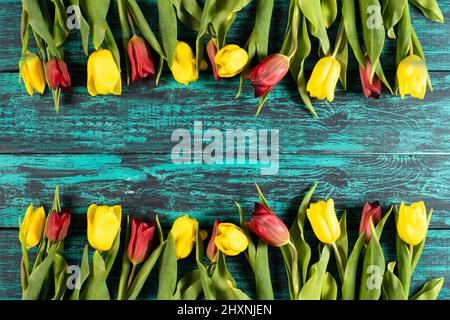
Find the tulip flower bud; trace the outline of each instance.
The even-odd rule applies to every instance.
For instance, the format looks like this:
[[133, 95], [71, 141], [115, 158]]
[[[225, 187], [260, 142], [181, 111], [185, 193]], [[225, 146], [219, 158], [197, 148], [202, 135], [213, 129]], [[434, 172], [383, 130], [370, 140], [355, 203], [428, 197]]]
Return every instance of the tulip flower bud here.
[[426, 209], [423, 201], [413, 203], [409, 206], [407, 206], [402, 202], [400, 206], [398, 219], [397, 224], [397, 231], [399, 236], [402, 240], [408, 244], [412, 245], [416, 245], [423, 241], [427, 232], [428, 224]]
[[88, 221], [87, 231], [89, 244], [98, 251], [106, 251], [110, 250], [120, 230], [122, 210], [120, 204], [112, 207], [106, 206], [98, 206], [94, 204], [91, 204], [88, 209], [87, 217]]
[[332, 57], [325, 57], [321, 58], [314, 68], [310, 78], [307, 84], [307, 90], [311, 96], [322, 100], [327, 98], [330, 103], [334, 100], [334, 93], [337, 82], [339, 78], [341, 67], [339, 63], [336, 58]]
[[44, 73], [41, 61], [37, 55], [30, 52], [27, 52], [20, 60], [19, 64], [20, 70], [20, 76], [23, 80], [27, 91], [30, 96], [32, 96], [35, 89], [38, 93], [43, 94], [46, 84], [45, 80]]
[[191, 252], [194, 246], [196, 235], [196, 227], [197, 221], [196, 219], [192, 219], [187, 215], [185, 215], [176, 219], [172, 227], [171, 232], [175, 243], [177, 259], [182, 259], [187, 257]]
[[223, 78], [232, 77], [242, 72], [248, 61], [248, 55], [246, 51], [238, 46], [233, 44], [225, 46], [218, 51], [214, 58], [214, 61], [217, 66], [217, 70], [218, 76]]
[[398, 66], [397, 73], [398, 84], [401, 97], [403, 97], [408, 94], [409, 94], [413, 97], [420, 99], [424, 98], [426, 91], [428, 77], [428, 73], [426, 65], [424, 60], [419, 57], [415, 55], [410, 55], [400, 62]]
[[26, 247], [29, 248], [35, 247], [41, 240], [44, 228], [45, 220], [45, 212], [43, 207], [41, 206], [34, 210], [33, 209], [33, 205], [30, 205], [27, 209], [24, 219], [21, 226], [21, 230], [23, 234]]
[[217, 81], [221, 79], [220, 78], [217, 72], [217, 66], [215, 62], [215, 57], [217, 53], [217, 47], [214, 40], [212, 38], [207, 44], [206, 48], [207, 54], [211, 64], [213, 72], [214, 79]]
[[215, 244], [220, 251], [226, 255], [231, 256], [237, 255], [247, 249], [248, 245], [248, 239], [242, 229], [231, 223], [219, 223], [217, 229], [217, 234], [215, 238]]
[[261, 203], [255, 203], [255, 210], [250, 221], [246, 223], [247, 228], [252, 232], [256, 234], [259, 238], [268, 244], [272, 246], [278, 247], [282, 246], [286, 244], [290, 241], [290, 237], [289, 232], [285, 224], [271, 211]]
[[366, 67], [364, 68], [359, 64], [359, 70], [360, 78], [364, 96], [367, 98], [371, 97], [377, 99], [381, 96], [381, 79], [375, 74], [370, 82], [370, 77], [371, 63], [369, 57], [365, 56]]
[[57, 90], [55, 89], [60, 88], [64, 91], [70, 90], [71, 86], [71, 81], [69, 73], [66, 64], [63, 60], [59, 59], [52, 59], [46, 63], [46, 74], [49, 85], [52, 90]]
[[127, 46], [127, 50], [130, 61], [132, 76], [132, 81], [135, 82], [139, 80], [139, 79], [143, 79], [149, 76], [153, 79], [155, 76], [155, 72], [154, 65], [152, 59], [150, 50], [146, 43], [144, 39], [138, 36], [134, 35], [129, 41]]
[[60, 241], [65, 239], [70, 224], [71, 218], [71, 211], [72, 210], [68, 209], [58, 213], [55, 210], [51, 212], [48, 218], [47, 223], [45, 230], [47, 238], [52, 241]]
[[335, 242], [340, 236], [341, 232], [339, 222], [335, 213], [334, 202], [331, 198], [326, 201], [319, 201], [315, 203], [310, 204], [310, 206], [307, 210], [307, 215], [316, 236], [321, 242], [328, 244]]
[[215, 240], [217, 233], [218, 225], [221, 223], [220, 220], [216, 219], [213, 226], [213, 229], [210, 240], [207, 247], [206, 252], [207, 257], [212, 261], [215, 261], [217, 253], [217, 247], [215, 244]]
[[280, 54], [272, 54], [263, 59], [253, 68], [247, 73], [247, 78], [251, 80], [252, 85], [255, 89], [255, 97], [260, 97], [268, 92], [276, 85], [280, 82], [289, 70], [289, 59], [287, 56]]
[[365, 231], [366, 238], [365, 243], [367, 244], [371, 238], [371, 234], [370, 221], [372, 222], [375, 227], [381, 220], [382, 210], [379, 202], [376, 201], [372, 203], [365, 203], [362, 211], [362, 215], [360, 223], [359, 232], [360, 235]]
[[181, 41], [177, 41], [176, 45], [175, 58], [171, 67], [171, 69], [174, 79], [179, 83], [187, 85], [191, 82], [195, 82], [197, 79], [196, 67], [196, 63], [194, 53], [191, 48], [187, 43]]
[[131, 234], [129, 242], [127, 251], [128, 259], [135, 265], [136, 265], [144, 261], [148, 255], [153, 238], [155, 229], [155, 222], [148, 223], [142, 222], [133, 217], [131, 228]]
[[98, 94], [111, 94], [120, 95], [122, 87], [120, 71], [110, 51], [106, 49], [99, 49], [91, 54], [88, 60], [87, 77], [87, 88], [90, 95], [95, 96]]

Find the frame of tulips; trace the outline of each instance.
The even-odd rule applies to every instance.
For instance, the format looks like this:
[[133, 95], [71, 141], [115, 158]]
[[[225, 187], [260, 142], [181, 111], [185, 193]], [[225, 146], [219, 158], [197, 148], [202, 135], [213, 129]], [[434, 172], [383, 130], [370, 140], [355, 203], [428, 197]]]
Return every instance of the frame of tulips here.
[[[235, 202], [239, 217], [240, 225], [216, 220], [205, 249], [204, 244], [208, 237], [207, 231], [199, 228], [200, 222], [186, 215], [176, 218], [167, 236], [162, 230], [158, 216], [152, 221], [145, 221], [126, 215], [125, 235], [121, 236], [122, 210], [121, 205], [105, 206], [90, 205], [87, 212], [87, 233], [89, 245], [85, 246], [73, 287], [69, 288], [68, 265], [64, 257], [64, 243], [70, 223], [70, 209], [61, 210], [57, 186], [52, 208], [47, 218], [42, 205], [34, 211], [33, 204], [29, 206], [23, 219], [19, 219], [19, 237], [22, 247], [21, 276], [23, 299], [32, 300], [37, 299], [106, 300], [114, 298], [121, 300], [133, 300], [138, 298], [143, 286], [157, 284], [145, 282], [154, 268], [158, 264], [158, 287], [157, 300], [194, 300], [203, 297], [208, 300], [251, 300], [250, 295], [240, 289], [227, 266], [227, 259], [240, 254], [244, 254], [254, 275], [256, 291], [253, 295], [259, 300], [269, 300], [274, 299], [269, 263], [269, 247], [280, 248], [283, 257], [290, 300], [379, 300], [432, 300], [437, 298], [444, 282], [443, 277], [430, 280], [416, 293], [410, 294], [410, 281], [424, 248], [432, 211], [427, 212], [423, 201], [391, 208], [383, 215], [379, 202], [365, 203], [362, 212], [358, 239], [350, 249], [347, 233], [346, 212], [337, 220], [333, 199], [311, 202], [317, 183], [306, 194], [300, 204], [296, 218], [290, 228], [274, 213], [257, 185], [259, 199], [249, 221], [239, 203]], [[381, 241], [385, 222], [395, 214], [397, 260], [386, 263], [381, 245]], [[107, 284], [107, 278], [119, 253], [121, 237], [125, 242], [120, 265], [120, 277], [116, 296], [112, 296]], [[304, 236], [307, 219], [320, 243], [318, 261], [312, 261], [312, 250]], [[180, 277], [177, 265], [191, 254], [195, 255], [196, 268]], [[28, 252], [34, 247], [38, 247], [34, 263], [30, 263]], [[338, 281], [330, 270], [332, 255], [337, 268]], [[150, 249], [156, 233], [158, 237], [156, 248]], [[89, 246], [95, 250], [93, 254], [89, 255]]]
[[[256, 0], [256, 12], [253, 29], [246, 43], [242, 45], [227, 43], [227, 34], [238, 14], [253, 0], [205, 0], [202, 7], [196, 0], [156, 0], [158, 14], [159, 36], [155, 36], [147, 21], [146, 17], [135, 0], [116, 0], [124, 50], [127, 85], [145, 78], [155, 78], [158, 85], [165, 63], [169, 67], [175, 80], [185, 85], [198, 80], [200, 71], [208, 69], [208, 64], [203, 57], [207, 56], [215, 79], [229, 78], [240, 75], [240, 82], [235, 99], [240, 96], [245, 79], [249, 79], [255, 89], [255, 98], [261, 98], [255, 115], [258, 115], [270, 93], [289, 71], [296, 83], [302, 102], [314, 117], [318, 117], [311, 101], [311, 97], [332, 102], [338, 79], [346, 90], [349, 45], [358, 63], [363, 95], [367, 97], [379, 98], [383, 85], [391, 92], [423, 99], [425, 95], [427, 86], [432, 89], [423, 50], [410, 18], [410, 4], [416, 7], [430, 20], [443, 22], [444, 18], [436, 0], [290, 0], [290, 4], [284, 40], [278, 53], [269, 54], [268, 47], [274, 0]], [[23, 0], [21, 37], [23, 45], [20, 63], [20, 75], [30, 96], [35, 90], [42, 95], [47, 85], [51, 88], [58, 111], [61, 92], [70, 90], [71, 84], [70, 75], [64, 60], [63, 45], [69, 33], [65, 22], [68, 18], [64, 5], [70, 4], [77, 7], [76, 18], [80, 31], [85, 55], [89, 54], [89, 41], [91, 37], [94, 50], [89, 56], [87, 67], [87, 87], [89, 95], [106, 94], [121, 94], [122, 88], [120, 53], [107, 19], [111, 0], [51, 0], [41, 1]], [[397, 41], [395, 86], [392, 86], [384, 74], [380, 59], [386, 36]], [[311, 57], [312, 40], [319, 43], [318, 55], [319, 59], [308, 79], [304, 61]], [[198, 33], [194, 44], [189, 44], [178, 38], [177, 28], [180, 23]], [[29, 48], [30, 32], [34, 36], [39, 55], [34, 54]], [[160, 57], [156, 70], [151, 53], [152, 49]], [[335, 32], [334, 46], [328, 37]]]

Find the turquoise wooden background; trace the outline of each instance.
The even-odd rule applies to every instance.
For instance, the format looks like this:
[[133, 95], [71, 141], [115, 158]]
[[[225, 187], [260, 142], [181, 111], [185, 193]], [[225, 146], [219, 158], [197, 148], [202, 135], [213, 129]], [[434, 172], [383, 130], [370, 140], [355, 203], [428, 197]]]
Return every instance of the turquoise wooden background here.
[[[304, 193], [316, 180], [320, 181], [315, 198], [334, 197], [339, 215], [347, 208], [351, 243], [355, 240], [362, 206], [365, 201], [380, 200], [385, 209], [392, 204], [423, 199], [434, 212], [423, 257], [414, 275], [413, 290], [433, 277], [443, 276], [447, 279], [439, 298], [450, 299], [450, 140], [450, 39], [450, 2], [438, 1], [446, 19], [445, 24], [429, 22], [414, 8], [412, 20], [426, 53], [434, 90], [422, 101], [383, 94], [380, 100], [366, 100], [362, 96], [355, 62], [352, 55], [348, 74], [349, 82], [348, 93], [339, 88], [334, 103], [314, 101], [320, 119], [313, 119], [302, 106], [292, 80], [288, 77], [273, 91], [259, 118], [253, 117], [258, 103], [248, 82], [240, 100], [233, 101], [238, 79], [215, 82], [209, 74], [202, 74], [200, 80], [187, 87], [179, 85], [166, 74], [157, 88], [152, 81], [125, 88], [122, 96], [89, 97], [86, 90], [86, 61], [77, 32], [73, 31], [65, 48], [67, 61], [73, 78], [74, 91], [63, 96], [59, 114], [54, 113], [51, 95], [29, 97], [18, 83], [19, 35], [21, 5], [19, 0], [0, 0], [0, 56], [0, 299], [20, 298], [19, 264], [20, 258], [17, 221], [29, 203], [51, 205], [55, 185], [59, 183], [62, 205], [74, 208], [76, 214], [66, 245], [69, 262], [78, 263], [85, 242], [85, 215], [88, 204], [122, 204], [124, 212], [145, 215], [157, 213], [163, 217], [163, 224], [167, 229], [178, 215], [187, 214], [199, 219], [203, 228], [210, 228], [215, 218], [236, 221], [237, 215], [231, 200], [240, 201], [248, 215], [257, 197], [253, 184], [258, 183], [277, 214], [290, 224]], [[177, 128], [192, 129], [194, 120], [203, 121], [204, 128], [280, 129], [280, 170], [276, 176], [260, 176], [259, 166], [251, 165], [174, 165], [170, 159], [172, 131]], [[230, 31], [229, 42], [244, 43], [253, 23], [254, 5], [250, 5], [240, 16]], [[272, 26], [271, 49], [276, 52], [282, 40], [288, 1], [277, 0]], [[229, 258], [231, 270], [242, 288], [251, 294], [254, 289], [251, 272], [243, 257]], [[272, 250], [272, 274], [277, 298], [287, 298], [287, 288], [281, 258], [276, 250]], [[391, 80], [394, 74], [395, 42], [388, 40], [381, 60]], [[387, 260], [395, 259], [394, 227], [391, 220], [382, 239]], [[157, 30], [156, 10], [153, 1], [140, 1], [153, 27]], [[192, 44], [196, 34], [179, 27], [180, 38]], [[143, 297], [153, 296], [156, 288], [154, 275], [146, 286]], [[110, 10], [111, 24], [120, 35], [115, 6]], [[181, 274], [195, 265], [191, 258], [181, 262]], [[113, 288], [118, 271], [116, 267], [111, 280]], [[310, 231], [309, 237], [314, 248], [316, 241]]]

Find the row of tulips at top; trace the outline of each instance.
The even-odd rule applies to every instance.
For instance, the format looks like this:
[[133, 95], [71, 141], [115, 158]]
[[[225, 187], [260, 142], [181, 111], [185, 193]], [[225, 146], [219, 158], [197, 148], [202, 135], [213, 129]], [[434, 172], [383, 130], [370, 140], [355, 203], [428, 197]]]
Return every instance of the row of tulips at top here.
[[[279, 248], [283, 256], [290, 296], [294, 300], [334, 300], [338, 299], [385, 300], [425, 300], [437, 298], [444, 282], [443, 278], [429, 280], [416, 294], [410, 295], [410, 282], [423, 250], [432, 210], [428, 214], [422, 201], [389, 209], [383, 216], [379, 202], [367, 203], [363, 207], [358, 238], [350, 253], [347, 232], [346, 213], [338, 220], [332, 199], [310, 203], [317, 182], [306, 195], [300, 205], [296, 219], [290, 229], [275, 215], [257, 185], [260, 202], [256, 203], [251, 219], [247, 220], [240, 205], [236, 203], [240, 218], [240, 226], [216, 220], [208, 240], [208, 232], [199, 228], [199, 222], [187, 215], [176, 218], [167, 237], [163, 232], [157, 215], [154, 221], [148, 222], [127, 216], [120, 276], [116, 298], [120, 300], [138, 298], [143, 286], [157, 286], [146, 281], [155, 265], [159, 265], [158, 299], [196, 299], [202, 296], [207, 300], [250, 299], [249, 295], [239, 288], [227, 266], [227, 258], [244, 253], [254, 276], [257, 299], [274, 299], [269, 263], [268, 246]], [[53, 207], [47, 218], [43, 206], [35, 209], [30, 205], [20, 226], [20, 238], [23, 254], [21, 265], [21, 276], [24, 299], [111, 299], [111, 292], [107, 285], [107, 279], [119, 252], [122, 215], [121, 205], [105, 206], [90, 205], [87, 212], [87, 236], [90, 246], [95, 250], [89, 262], [89, 245], [85, 246], [78, 273], [69, 277], [69, 267], [64, 257], [64, 244], [71, 218], [70, 210], [61, 210], [57, 188]], [[394, 209], [395, 213], [397, 260], [386, 264], [380, 242], [384, 226]], [[318, 261], [312, 262], [311, 248], [305, 238], [305, 222], [308, 218], [316, 237], [320, 240]], [[180, 262], [191, 254], [195, 255], [196, 269], [179, 278], [177, 269]], [[328, 270], [333, 253], [339, 277], [338, 281]], [[39, 246], [32, 268], [29, 261], [28, 251], [35, 246]], [[150, 249], [156, 234], [159, 242], [154, 250]]]
[[[159, 25], [159, 39], [155, 36], [136, 0], [117, 0], [118, 15], [121, 27], [127, 77], [127, 84], [146, 78], [156, 78], [157, 85], [166, 62], [175, 80], [184, 85], [197, 81], [200, 71], [208, 69], [208, 64], [204, 58], [206, 52], [215, 80], [241, 75], [236, 98], [240, 95], [245, 79], [249, 79], [255, 89], [255, 97], [260, 97], [257, 115], [271, 91], [290, 70], [304, 105], [316, 116], [310, 97], [332, 102], [338, 79], [346, 89], [349, 44], [357, 60], [363, 93], [366, 97], [379, 98], [383, 83], [391, 93], [399, 92], [402, 97], [409, 95], [423, 100], [427, 85], [432, 88], [422, 48], [411, 22], [409, 3], [418, 8], [430, 20], [443, 22], [444, 18], [436, 0], [345, 0], [291, 0], [284, 39], [278, 53], [268, 54], [268, 45], [274, 0], [256, 0], [256, 12], [253, 28], [244, 47], [227, 43], [227, 33], [238, 15], [252, 0], [206, 0], [202, 6], [195, 0], [156, 0]], [[30, 95], [34, 90], [42, 94], [47, 84], [53, 92], [56, 110], [58, 109], [61, 91], [70, 90], [71, 80], [64, 58], [63, 46], [69, 34], [67, 23], [73, 17], [68, 17], [65, 6], [69, 4], [75, 6], [75, 21], [80, 30], [84, 53], [89, 55], [89, 37], [95, 50], [89, 56], [87, 67], [87, 87], [89, 95], [106, 94], [121, 95], [122, 89], [120, 54], [114, 36], [106, 20], [111, 0], [51, 0], [40, 1], [23, 0], [22, 27], [22, 57], [20, 61], [20, 74]], [[386, 35], [397, 41], [395, 86], [393, 90], [383, 71], [380, 59]], [[311, 52], [311, 37], [319, 42], [319, 60], [307, 80], [304, 65]], [[178, 23], [197, 32], [194, 51], [190, 44], [178, 39]], [[39, 56], [31, 52], [28, 47], [30, 31], [34, 34]], [[334, 45], [330, 42], [331, 26], [340, 19]], [[159, 57], [159, 63], [156, 69], [151, 52], [151, 48]], [[357, 35], [362, 34], [363, 46]], [[362, 22], [358, 28], [358, 19]]]

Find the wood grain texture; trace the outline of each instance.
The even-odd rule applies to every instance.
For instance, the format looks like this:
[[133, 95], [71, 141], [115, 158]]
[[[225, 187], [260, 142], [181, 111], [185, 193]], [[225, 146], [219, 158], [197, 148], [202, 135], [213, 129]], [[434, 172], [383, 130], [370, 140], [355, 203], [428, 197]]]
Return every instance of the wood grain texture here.
[[[439, 297], [441, 299], [450, 299], [450, 278], [449, 255], [450, 245], [448, 241], [449, 231], [433, 230], [429, 232], [427, 242], [422, 257], [414, 274], [412, 281], [411, 292], [416, 292], [426, 281], [443, 276], [447, 280], [444, 285]], [[16, 229], [0, 232], [0, 265], [2, 269], [0, 276], [0, 299], [19, 299], [21, 295], [19, 271], [20, 255], [20, 248]], [[288, 299], [286, 278], [282, 260], [279, 250], [270, 247], [270, 263], [272, 280], [276, 299]], [[235, 257], [229, 257], [227, 260], [230, 271], [244, 291], [254, 297], [254, 287], [253, 276], [250, 268], [242, 255]], [[65, 256], [70, 264], [79, 264], [82, 253], [83, 247], [88, 242], [83, 231], [71, 230], [65, 246]], [[392, 261], [395, 257], [395, 250], [391, 249], [395, 246], [394, 233], [390, 230], [386, 230], [383, 234], [382, 240], [385, 244], [384, 251], [386, 261]], [[142, 299], [155, 298], [157, 287], [157, 272], [156, 268], [147, 281], [140, 298]], [[120, 270], [120, 259], [118, 259], [109, 278], [110, 293], [115, 297], [117, 290], [118, 277]], [[179, 262], [179, 278], [195, 267], [195, 260], [191, 256]], [[313, 260], [317, 259], [315, 250], [317, 243], [309, 239], [314, 237], [308, 230], [308, 240], [313, 250]], [[335, 273], [334, 259], [330, 259], [330, 269]], [[357, 234], [353, 232], [349, 234], [352, 244]], [[204, 225], [204, 227], [211, 227], [211, 225]], [[339, 277], [335, 274], [336, 280]]]
[[[438, 1], [446, 20], [444, 24], [429, 21], [416, 9], [411, 6], [411, 18], [427, 57], [430, 70], [450, 70], [450, 50], [446, 36], [450, 33], [450, 23], [448, 19], [450, 15], [450, 3], [446, 1]], [[0, 67], [0, 71], [17, 71], [21, 45], [19, 36], [20, 24], [21, 0], [0, 0], [0, 24], [4, 27], [0, 36], [0, 53], [2, 57], [2, 63]], [[228, 42], [244, 45], [253, 27], [255, 12], [255, 2], [252, 2], [239, 14], [228, 35]], [[289, 3], [285, 0], [276, 0], [274, 13], [271, 25], [270, 44], [270, 52], [279, 52], [283, 38]], [[69, 70], [85, 70], [87, 59], [84, 55], [78, 30], [72, 30], [68, 41], [64, 47], [66, 54], [65, 58], [68, 63]], [[138, 1], [154, 33], [158, 35], [158, 26], [156, 0]], [[386, 41], [382, 59], [383, 66], [386, 70], [393, 69], [395, 63], [395, 41], [390, 39]], [[108, 20], [116, 38], [116, 42], [121, 46], [120, 26], [115, 1], [109, 12]], [[194, 45], [196, 33], [179, 23], [178, 29], [179, 39]], [[316, 56], [306, 62], [309, 69], [316, 60]], [[350, 68], [356, 68], [355, 59], [351, 56]], [[337, 26], [330, 31], [330, 36], [333, 40]]]
[[[359, 80], [355, 74], [351, 75], [347, 93], [340, 88], [333, 103], [314, 101], [320, 120], [315, 120], [303, 106], [292, 81], [286, 80], [272, 92], [259, 117], [254, 117], [258, 104], [248, 83], [241, 99], [233, 100], [238, 80], [215, 82], [211, 76], [185, 87], [167, 78], [157, 88], [147, 82], [133, 85], [125, 89], [122, 96], [89, 96], [83, 86], [74, 87], [74, 92], [63, 94], [59, 114], [55, 114], [50, 93], [28, 97], [23, 86], [18, 89], [17, 74], [0, 73], [0, 131], [0, 153], [13, 153], [169, 153], [174, 145], [170, 138], [173, 130], [183, 128], [193, 131], [193, 121], [202, 121], [204, 129], [278, 129], [280, 133], [280, 153], [450, 153], [450, 140], [441, 138], [450, 136], [448, 122], [450, 115], [450, 72], [431, 72], [434, 92], [428, 92], [424, 100], [408, 98], [403, 99], [386, 93], [378, 100], [366, 99], [362, 96]], [[85, 83], [84, 74], [77, 74], [76, 82]]]
[[[158, 213], [166, 230], [180, 214], [188, 214], [199, 219], [203, 227], [210, 227], [215, 218], [237, 222], [237, 213], [231, 200], [240, 201], [247, 215], [257, 199], [254, 183], [259, 184], [273, 209], [289, 224], [293, 220], [302, 197], [314, 181], [320, 181], [314, 200], [333, 196], [339, 216], [347, 208], [351, 242], [355, 240], [362, 206], [365, 201], [380, 200], [384, 209], [403, 200], [409, 202], [423, 199], [428, 208], [434, 207], [428, 242], [413, 281], [413, 290], [431, 278], [443, 276], [447, 279], [439, 299], [450, 299], [450, 206], [450, 126], [450, 39], [450, 1], [438, 1], [447, 21], [443, 24], [427, 21], [416, 9], [412, 10], [412, 20], [425, 51], [434, 89], [423, 101], [383, 94], [380, 100], [366, 100], [362, 96], [354, 58], [350, 58], [347, 93], [339, 87], [334, 103], [313, 101], [321, 119], [315, 121], [304, 108], [292, 80], [287, 78], [272, 92], [259, 118], [254, 117], [257, 101], [248, 82], [240, 100], [233, 101], [238, 79], [214, 82], [211, 75], [203, 73], [200, 80], [187, 87], [177, 84], [169, 73], [164, 74], [160, 86], [145, 82], [125, 88], [123, 96], [88, 96], [85, 87], [86, 62], [78, 32], [73, 30], [64, 49], [74, 85], [73, 93], [63, 94], [59, 115], [54, 113], [51, 95], [28, 97], [24, 87], [17, 82], [20, 51], [19, 27], [21, 7], [20, 0], [0, 0], [0, 22], [3, 26], [0, 41], [0, 203], [0, 299], [20, 299], [19, 261], [20, 255], [16, 222], [29, 203], [51, 205], [55, 185], [59, 184], [62, 205], [74, 208], [73, 227], [68, 237], [66, 254], [71, 263], [77, 263], [85, 243], [86, 211], [88, 204], [122, 204], [124, 212], [148, 216]], [[172, 131], [180, 127], [193, 131], [193, 121], [202, 121], [204, 129], [278, 129], [280, 133], [280, 169], [276, 176], [260, 176], [261, 165], [174, 165], [169, 155], [175, 143], [170, 141]], [[276, 0], [270, 40], [271, 52], [277, 51], [284, 32], [288, 1]], [[229, 35], [229, 42], [244, 43], [252, 27], [255, 8], [253, 3], [240, 14]], [[254, 292], [251, 271], [242, 256], [229, 261], [231, 271], [246, 292]], [[285, 277], [279, 252], [272, 249], [271, 267], [277, 298], [287, 298]], [[395, 42], [388, 39], [381, 60], [390, 80], [394, 77]], [[395, 259], [394, 227], [391, 221], [383, 238], [387, 260]], [[155, 0], [139, 1], [147, 17], [157, 17]], [[155, 297], [156, 279], [154, 275], [148, 283], [142, 298]], [[179, 26], [180, 39], [194, 44], [195, 33]], [[115, 35], [121, 34], [114, 6], [109, 15]], [[181, 275], [194, 267], [194, 261], [189, 259], [180, 264]], [[119, 269], [115, 267], [110, 282], [116, 286]], [[149, 18], [152, 28], [157, 34], [157, 18]], [[308, 238], [316, 249], [315, 237], [308, 230]], [[314, 56], [306, 64], [309, 71], [316, 60]]]
[[29, 202], [51, 206], [55, 184], [59, 185], [63, 206], [72, 207], [76, 213], [83, 214], [82, 224], [88, 204], [92, 203], [113, 205], [122, 204], [126, 213], [156, 213], [166, 216], [171, 220], [182, 214], [187, 214], [211, 224], [216, 217], [222, 220], [237, 216], [232, 200], [241, 202], [249, 215], [257, 195], [253, 184], [258, 183], [274, 210], [288, 222], [294, 217], [302, 197], [315, 181], [321, 181], [314, 199], [333, 197], [340, 212], [347, 208], [351, 213], [350, 228], [357, 229], [362, 206], [365, 201], [380, 200], [384, 206], [423, 199], [428, 208], [435, 208], [431, 228], [450, 228], [450, 189], [450, 158], [446, 155], [411, 156], [407, 155], [298, 155], [284, 154], [280, 156], [280, 168], [278, 174], [273, 176], [260, 176], [260, 165], [212, 165], [196, 164], [174, 165], [169, 155], [161, 154], [85, 155], [0, 155], [0, 227], [16, 227], [18, 215], [23, 214]]

